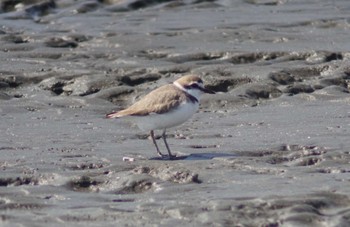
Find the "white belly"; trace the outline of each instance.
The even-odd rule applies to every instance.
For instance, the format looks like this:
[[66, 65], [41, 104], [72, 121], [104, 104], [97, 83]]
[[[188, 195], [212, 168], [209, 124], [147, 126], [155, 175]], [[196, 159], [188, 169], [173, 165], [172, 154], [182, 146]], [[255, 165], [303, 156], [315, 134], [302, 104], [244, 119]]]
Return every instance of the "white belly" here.
[[138, 117], [133, 117], [132, 119], [138, 126], [141, 130], [148, 131], [158, 129], [164, 129], [172, 127], [179, 125], [183, 123], [187, 120], [198, 110], [199, 106], [200, 105], [196, 102], [197, 103], [184, 103], [179, 106], [174, 110], [167, 113], [161, 114], [151, 114], [146, 116]]

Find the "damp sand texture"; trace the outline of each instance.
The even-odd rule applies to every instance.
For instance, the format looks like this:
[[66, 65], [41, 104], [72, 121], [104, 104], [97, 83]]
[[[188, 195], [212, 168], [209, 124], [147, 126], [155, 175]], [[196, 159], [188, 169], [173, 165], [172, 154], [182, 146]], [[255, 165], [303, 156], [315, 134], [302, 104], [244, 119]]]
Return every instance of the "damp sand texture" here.
[[[347, 0], [301, 1], [248, 0], [232, 1], [146, 1], [138, 0], [112, 1], [1, 1], [0, 26], [0, 130], [0, 226], [7, 226], [173, 226], [350, 226], [350, 121], [349, 4]], [[152, 90], [175, 80], [186, 73], [198, 73], [209, 89], [216, 91], [215, 95], [202, 97], [200, 110], [191, 119], [182, 125], [168, 130], [168, 142], [174, 153], [188, 157], [173, 161], [157, 160], [152, 143], [143, 132], [127, 121], [112, 121], [104, 118], [106, 113], [125, 108]], [[132, 161], [123, 161], [123, 157], [130, 157]]]

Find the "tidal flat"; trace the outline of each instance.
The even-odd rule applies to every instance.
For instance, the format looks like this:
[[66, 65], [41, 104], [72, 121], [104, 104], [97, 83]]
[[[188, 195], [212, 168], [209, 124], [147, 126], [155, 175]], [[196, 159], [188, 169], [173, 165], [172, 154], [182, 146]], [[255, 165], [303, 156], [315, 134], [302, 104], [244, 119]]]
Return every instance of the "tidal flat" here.
[[[0, 116], [0, 226], [261, 226], [350, 226], [350, 84], [350, 48], [349, 41], [350, 5], [347, 0], [294, 0], [201, 0], [166, 1], [128, 0], [65, 0], [57, 1], [22, 0], [18, 1], [0, 1]], [[156, 151], [146, 132], [141, 131], [128, 121], [106, 119], [105, 115], [113, 110], [123, 109], [157, 87], [167, 84], [188, 73], [200, 74], [208, 88], [217, 91], [215, 95], [204, 96], [198, 114], [182, 125], [168, 130], [168, 142], [174, 153], [185, 158], [173, 161], [157, 159]], [[160, 140], [161, 151], [166, 149]]]

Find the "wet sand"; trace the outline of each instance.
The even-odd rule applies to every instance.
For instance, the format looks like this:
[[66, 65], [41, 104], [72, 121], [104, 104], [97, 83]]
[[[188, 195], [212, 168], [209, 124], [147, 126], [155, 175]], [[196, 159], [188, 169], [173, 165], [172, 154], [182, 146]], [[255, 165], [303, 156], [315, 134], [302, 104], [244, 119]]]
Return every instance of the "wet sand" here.
[[[3, 2], [0, 17], [0, 112], [1, 118], [0, 157], [0, 226], [137, 226], [350, 226], [350, 108], [349, 83], [350, 79], [349, 16], [350, 7], [347, 1], [276, 1], [272, 0], [212, 1], [151, 1], [91, 1], [63, 1], [58, 2], [23, 1], [23, 5], [12, 6]], [[216, 90], [217, 94], [203, 98], [199, 112], [185, 124], [168, 130], [168, 141], [174, 153], [185, 158], [173, 161], [157, 159], [156, 151], [146, 134], [130, 123], [122, 120], [109, 120], [104, 117], [108, 112], [126, 107], [151, 90], [172, 81], [187, 73], [199, 73], [210, 89]], [[134, 158], [133, 162], [122, 161], [124, 157]], [[160, 140], [160, 149], [166, 150]]]

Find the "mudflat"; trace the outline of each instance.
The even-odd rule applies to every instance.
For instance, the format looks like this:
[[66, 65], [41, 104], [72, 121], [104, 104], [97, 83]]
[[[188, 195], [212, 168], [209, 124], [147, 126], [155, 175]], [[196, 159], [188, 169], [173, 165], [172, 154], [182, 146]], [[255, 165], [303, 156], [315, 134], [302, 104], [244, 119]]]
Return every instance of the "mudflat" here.
[[[350, 98], [349, 94], [350, 72], [349, 20], [350, 8], [347, 0], [331, 1], [244, 0], [238, 1], [148, 1], [144, 0], [74, 1], [1, 1], [0, 28], [0, 130], [0, 226], [9, 226], [266, 226], [350, 226]], [[198, 113], [183, 125], [168, 130], [168, 140], [173, 152], [182, 158], [172, 161], [159, 159], [146, 131], [142, 132], [128, 121], [106, 119], [105, 114], [128, 106], [153, 89], [171, 82], [188, 73], [195, 73], [201, 76], [208, 88], [214, 90], [218, 94], [204, 96]], [[160, 140], [160, 150], [167, 151]]]

